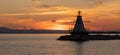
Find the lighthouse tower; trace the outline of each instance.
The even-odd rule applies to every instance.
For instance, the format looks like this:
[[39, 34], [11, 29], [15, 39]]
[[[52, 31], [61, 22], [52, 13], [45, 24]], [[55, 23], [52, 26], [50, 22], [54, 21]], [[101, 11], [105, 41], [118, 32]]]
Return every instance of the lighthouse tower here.
[[87, 33], [84, 27], [84, 25], [81, 14], [81, 11], [78, 11], [78, 13], [76, 21], [74, 28], [70, 33], [72, 34], [70, 35], [88, 35], [88, 31]]

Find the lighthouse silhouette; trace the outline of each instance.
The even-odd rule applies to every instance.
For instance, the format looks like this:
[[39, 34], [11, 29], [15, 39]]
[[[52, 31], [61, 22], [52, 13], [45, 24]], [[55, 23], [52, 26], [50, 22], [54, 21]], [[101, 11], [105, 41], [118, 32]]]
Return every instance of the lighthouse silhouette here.
[[88, 35], [88, 32], [85, 30], [84, 25], [81, 14], [81, 11], [78, 11], [78, 13], [77, 17], [76, 22], [73, 29], [70, 33], [72, 34], [70, 35], [77, 36], [84, 35]]

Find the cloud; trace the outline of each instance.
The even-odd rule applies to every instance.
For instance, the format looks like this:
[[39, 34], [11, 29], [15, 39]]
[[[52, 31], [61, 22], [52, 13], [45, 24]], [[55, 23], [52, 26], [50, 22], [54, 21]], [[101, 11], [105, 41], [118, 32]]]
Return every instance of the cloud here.
[[111, 13], [118, 15], [120, 15], [120, 10], [114, 10], [116, 11], [111, 11]]
[[45, 11], [49, 12], [47, 11], [51, 12], [55, 12], [60, 11], [62, 12], [63, 11], [67, 11], [76, 10], [73, 8], [67, 7], [60, 5], [49, 5], [45, 4], [47, 5], [38, 5], [34, 7], [33, 6], [33, 10], [40, 12], [47, 12]]
[[[21, 10], [18, 9], [21, 7], [21, 5], [13, 8], [4, 10], [2, 13], [1, 11], [0, 18], [0, 26], [10, 27], [15, 28], [26, 28], [30, 27], [28, 28], [43, 29], [49, 29], [45, 27], [53, 28], [68, 25], [73, 26], [74, 22], [76, 18], [76, 11], [80, 9], [82, 11], [83, 19], [84, 20], [89, 20], [84, 22], [86, 26], [89, 26], [96, 29], [101, 26], [104, 24], [104, 25], [109, 28], [106, 28], [110, 30], [111, 24], [112, 26], [113, 24], [115, 29], [119, 29], [119, 27], [120, 25], [116, 25], [118, 24], [120, 19], [119, 20], [120, 15], [119, 0], [49, 0], [51, 1], [47, 0], [31, 0], [33, 3], [30, 2], [29, 4], [27, 3], [28, 1], [25, 2], [26, 5], [27, 7], [23, 8], [25, 4], [22, 4], [22, 7], [23, 9]], [[16, 7], [19, 7], [17, 10]], [[91, 20], [92, 20], [92, 22], [88, 21]], [[53, 20], [52, 22], [50, 21]], [[4, 12], [5, 11], [7, 12]], [[50, 24], [47, 24], [48, 23]]]
[[39, 1], [37, 0], [30, 0], [33, 1]]
[[59, 0], [61, 1], [57, 0], [53, 0], [48, 2], [48, 0], [33, 0], [36, 1], [41, 1], [40, 5], [41, 4], [54, 5], [60, 5], [68, 7], [77, 8], [87, 9], [85, 8], [89, 9], [87, 8], [92, 8], [100, 5], [103, 4], [103, 1], [97, 0], [83, 0], [85, 1], [81, 0]]
[[74, 25], [75, 21], [76, 20], [60, 20], [56, 21], [56, 22], [63, 25], [71, 25], [69, 26]]
[[60, 5], [39, 5], [41, 6], [36, 6], [36, 8], [49, 8], [54, 7], [58, 7]]
[[33, 2], [39, 1], [41, 0], [29, 0]]
[[60, 25], [60, 26], [63, 24], [56, 22], [58, 23], [54, 22], [56, 23], [50, 21], [53, 20], [58, 20], [66, 17], [70, 17], [69, 16], [63, 15], [18, 15], [16, 16], [0, 16], [0, 26], [11, 28], [18, 29], [52, 29], [54, 26], [54, 28], [58, 26], [55, 25]]

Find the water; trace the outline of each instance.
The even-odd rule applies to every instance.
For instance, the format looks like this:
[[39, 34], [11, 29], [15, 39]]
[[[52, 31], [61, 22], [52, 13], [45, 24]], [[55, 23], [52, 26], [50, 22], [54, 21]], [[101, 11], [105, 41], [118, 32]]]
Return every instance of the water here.
[[98, 41], [89, 41], [81, 43], [82, 42], [66, 41], [61, 41], [55, 40], [62, 35], [65, 35], [63, 34], [0, 34], [0, 55], [120, 55], [120, 40], [110, 40], [102, 41], [104, 40]]

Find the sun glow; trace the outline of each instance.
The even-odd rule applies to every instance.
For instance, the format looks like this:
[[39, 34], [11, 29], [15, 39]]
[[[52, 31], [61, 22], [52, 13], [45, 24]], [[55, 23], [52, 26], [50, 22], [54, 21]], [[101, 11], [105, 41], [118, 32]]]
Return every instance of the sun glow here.
[[64, 25], [56, 25], [52, 27], [52, 30], [67, 30], [67, 27]]

